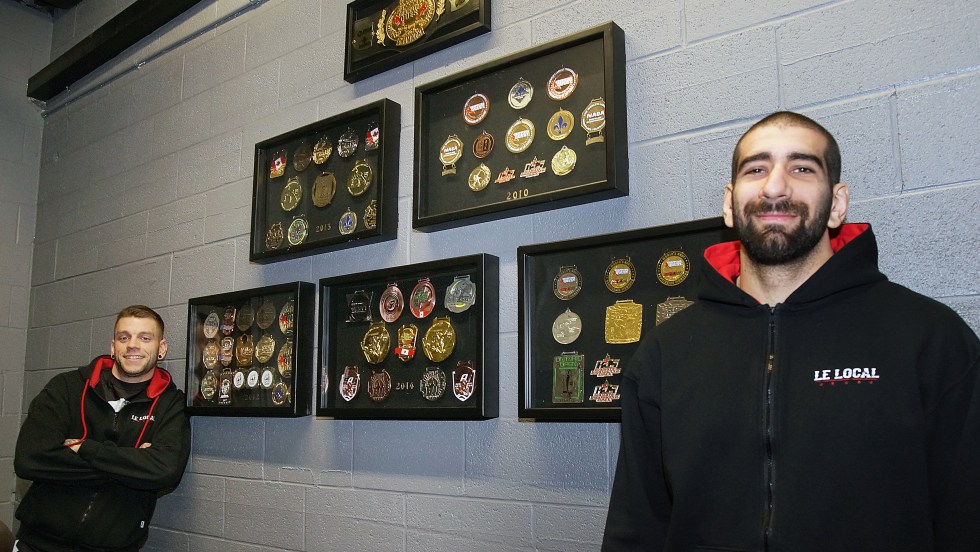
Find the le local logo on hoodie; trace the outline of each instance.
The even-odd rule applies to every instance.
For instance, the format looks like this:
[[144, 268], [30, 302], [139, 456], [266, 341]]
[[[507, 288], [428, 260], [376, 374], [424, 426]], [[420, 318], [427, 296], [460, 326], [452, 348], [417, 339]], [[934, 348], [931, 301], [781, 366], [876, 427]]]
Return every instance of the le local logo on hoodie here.
[[832, 369], [818, 370], [814, 371], [814, 380], [820, 388], [826, 385], [834, 386], [838, 384], [848, 385], [852, 383], [859, 385], [866, 383], [870, 385], [881, 379], [875, 367], [865, 367], [863, 368], [854, 368]]

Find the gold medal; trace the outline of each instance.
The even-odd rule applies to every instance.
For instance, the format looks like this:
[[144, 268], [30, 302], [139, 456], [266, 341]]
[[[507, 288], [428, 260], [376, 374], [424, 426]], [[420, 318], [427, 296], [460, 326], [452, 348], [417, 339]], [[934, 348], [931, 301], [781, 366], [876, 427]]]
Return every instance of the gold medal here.
[[336, 191], [336, 178], [332, 172], [324, 171], [315, 179], [312, 191], [312, 199], [315, 206], [320, 208], [328, 206], [331, 203]]
[[280, 348], [277, 359], [277, 367], [280, 374], [283, 378], [289, 378], [292, 376], [293, 366], [293, 343], [291, 338], [287, 338], [286, 343]]
[[631, 300], [621, 300], [606, 308], [605, 319], [605, 342], [611, 344], [623, 344], [639, 342], [642, 328], [642, 304], [638, 304]]
[[586, 141], [586, 145], [603, 142], [604, 138], [601, 131], [606, 127], [605, 104], [604, 100], [600, 97], [591, 101], [582, 113], [581, 122], [581, 126], [588, 134]]
[[575, 265], [560, 267], [559, 271], [554, 280], [553, 285], [554, 294], [561, 300], [569, 300], [578, 295], [582, 288], [582, 276]]
[[437, 14], [441, 14], [444, 9], [445, 0], [440, 0], [441, 9], [436, 7], [435, 0], [399, 0], [398, 4], [393, 8], [386, 20], [383, 10], [380, 20], [384, 21], [383, 29], [379, 20], [378, 31], [379, 43], [383, 45], [385, 36], [390, 39], [399, 47], [408, 45], [420, 39]]
[[666, 286], [676, 286], [683, 282], [688, 276], [690, 272], [690, 261], [684, 252], [679, 250], [666, 251], [660, 258], [657, 267], [657, 276], [659, 281]]
[[553, 114], [549, 120], [547, 131], [548, 136], [552, 139], [558, 141], [563, 140], [568, 137], [574, 128], [575, 119], [572, 113], [564, 109], [561, 109]]
[[552, 332], [554, 339], [559, 343], [565, 345], [572, 343], [578, 338], [582, 330], [582, 322], [580, 316], [567, 308], [566, 311], [558, 316], [553, 323]]
[[554, 100], [558, 101], [566, 99], [573, 93], [577, 86], [579, 77], [575, 71], [569, 68], [565, 67], [553, 73], [547, 84], [547, 90], [548, 96]]
[[333, 149], [333, 143], [325, 134], [320, 136], [313, 149], [312, 155], [312, 159], [315, 164], [320, 165], [326, 162], [332, 153]]
[[449, 317], [434, 319], [432, 325], [427, 331], [422, 341], [425, 354], [432, 362], [441, 362], [450, 356], [453, 352], [456, 340], [456, 334]]
[[471, 172], [468, 178], [468, 184], [471, 190], [477, 192], [486, 188], [490, 181], [491, 177], [491, 171], [487, 165], [482, 163]]
[[214, 338], [217, 334], [221, 323], [219, 315], [215, 312], [209, 313], [204, 322], [202, 330], [205, 337], [209, 339]]
[[290, 245], [298, 245], [304, 241], [308, 234], [308, 223], [304, 215], [293, 220], [287, 230], [287, 238]]
[[418, 328], [413, 324], [407, 324], [400, 327], [397, 333], [398, 344], [395, 349], [395, 353], [402, 362], [407, 362], [413, 358], [416, 351], [416, 341], [418, 332]]
[[296, 208], [299, 204], [302, 197], [302, 188], [300, 185], [298, 177], [289, 177], [287, 184], [283, 189], [281, 195], [281, 206], [283, 210], [289, 212]]
[[534, 124], [529, 120], [524, 118], [520, 118], [508, 128], [505, 145], [508, 150], [513, 153], [520, 153], [528, 149], [533, 141], [535, 134]]
[[309, 165], [312, 159], [312, 148], [308, 143], [304, 142], [296, 149], [293, 155], [293, 163], [294, 169], [298, 172], [304, 171]]
[[384, 322], [372, 322], [362, 339], [360, 346], [363, 353], [368, 363], [373, 364], [379, 364], [383, 362], [389, 353], [390, 343], [390, 336]]
[[340, 218], [338, 227], [341, 234], [346, 235], [351, 234], [356, 229], [357, 223], [357, 215], [348, 207], [347, 211], [345, 211]]
[[217, 366], [220, 349], [216, 340], [213, 339], [208, 341], [203, 349], [202, 360], [205, 367], [209, 370]]
[[270, 226], [266, 235], [265, 245], [267, 250], [273, 250], [278, 248], [281, 246], [284, 236], [283, 228], [281, 223], [277, 222]]
[[635, 269], [629, 257], [622, 259], [614, 259], [607, 268], [605, 272], [605, 283], [607, 288], [614, 293], [622, 293], [628, 290], [633, 284], [635, 280]]
[[221, 365], [226, 367], [230, 365], [234, 357], [235, 342], [233, 338], [229, 336], [225, 336], [220, 342], [220, 348], [218, 356], [218, 360]]
[[485, 130], [475, 139], [472, 149], [474, 156], [480, 159], [486, 158], [492, 151], [494, 144], [494, 137]]
[[439, 159], [443, 166], [442, 175], [456, 174], [456, 170], [455, 163], [463, 156], [463, 144], [458, 135], [454, 134], [449, 136], [439, 149]]
[[363, 219], [365, 228], [371, 230], [375, 229], [377, 226], [377, 200], [372, 199], [369, 204], [365, 208]]
[[200, 388], [202, 397], [207, 400], [211, 400], [214, 396], [218, 387], [218, 382], [217, 378], [213, 372], [209, 370], [202, 378]]
[[245, 303], [238, 311], [236, 325], [240, 331], [245, 332], [249, 330], [254, 322], [255, 318], [255, 311], [249, 303]]
[[663, 302], [656, 305], [655, 325], [659, 325], [675, 314], [694, 304], [694, 302], [680, 296], [676, 297], [669, 297]]
[[347, 183], [347, 187], [352, 196], [356, 197], [365, 193], [369, 188], [373, 178], [373, 171], [366, 159], [362, 159], [353, 166], [349, 175]]
[[478, 93], [472, 96], [465, 102], [463, 110], [463, 118], [465, 123], [471, 125], [476, 125], [485, 119], [489, 111], [489, 101], [486, 95]]
[[281, 381], [276, 383], [272, 390], [271, 399], [274, 405], [279, 406], [290, 403], [291, 401], [291, 393], [288, 385], [284, 382]]
[[278, 319], [280, 331], [285, 335], [288, 336], [292, 335], [294, 329], [295, 319], [295, 302], [291, 297], [284, 305], [280, 312]]
[[533, 96], [533, 88], [530, 82], [521, 77], [518, 82], [511, 87], [508, 96], [508, 104], [513, 108], [518, 110], [527, 106], [530, 102]]
[[569, 174], [574, 168], [577, 161], [577, 156], [575, 152], [566, 146], [564, 146], [551, 158], [551, 165], [553, 173], [559, 176], [563, 176]]
[[236, 341], [235, 355], [236, 361], [239, 367], [246, 367], [251, 365], [253, 361], [254, 349], [254, 345], [252, 341], [252, 336], [247, 334], [242, 334]]
[[256, 322], [260, 329], [264, 330], [270, 327], [276, 320], [276, 310], [271, 300], [266, 299], [257, 311], [256, 318]]

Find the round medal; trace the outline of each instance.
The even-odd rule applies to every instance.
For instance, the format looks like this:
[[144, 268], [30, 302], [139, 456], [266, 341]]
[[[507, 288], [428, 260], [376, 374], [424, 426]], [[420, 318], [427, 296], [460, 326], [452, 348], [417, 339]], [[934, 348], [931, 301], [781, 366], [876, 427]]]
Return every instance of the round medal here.
[[622, 293], [628, 290], [633, 284], [635, 280], [635, 269], [629, 257], [622, 259], [614, 259], [607, 268], [605, 272], [605, 283], [607, 288], [614, 293]]
[[226, 336], [220, 340], [220, 350], [218, 356], [218, 360], [221, 365], [226, 367], [231, 365], [234, 355], [235, 340], [230, 336]]
[[404, 307], [404, 300], [403, 295], [396, 283], [390, 283], [380, 297], [379, 306], [381, 318], [387, 322], [392, 323], [396, 321], [400, 316]]
[[491, 169], [486, 165], [482, 163], [470, 173], [468, 180], [468, 186], [475, 192], [481, 191], [487, 187], [491, 179]]
[[575, 265], [566, 267], [566, 266], [561, 267], [553, 282], [553, 290], [555, 294], [559, 299], [568, 301], [578, 295], [582, 288], [582, 276]]
[[213, 369], [217, 365], [220, 349], [216, 340], [209, 340], [204, 346], [202, 354], [202, 361], [205, 367], [209, 370]]
[[442, 175], [456, 174], [456, 170], [455, 163], [463, 156], [463, 144], [460, 138], [455, 133], [446, 139], [439, 150], [439, 159], [443, 166]]
[[390, 374], [384, 369], [379, 370], [373, 370], [368, 383], [368, 392], [372, 401], [379, 403], [387, 399], [391, 392], [392, 384]]
[[332, 172], [324, 171], [314, 180], [314, 184], [312, 190], [312, 200], [314, 205], [321, 208], [329, 205], [334, 197], [336, 190], [336, 178]]
[[269, 361], [275, 353], [276, 343], [270, 334], [264, 334], [255, 345], [254, 354], [254, 358], [260, 363], [265, 363]]
[[377, 226], [377, 200], [373, 198], [365, 208], [363, 219], [365, 229], [374, 230]]
[[554, 100], [558, 101], [566, 99], [573, 93], [577, 86], [579, 77], [575, 71], [569, 68], [565, 67], [553, 73], [547, 84], [547, 90], [548, 96]]
[[289, 243], [294, 246], [302, 243], [306, 238], [308, 234], [308, 224], [304, 216], [300, 216], [292, 221], [287, 230], [287, 238]]
[[313, 148], [312, 157], [313, 162], [320, 165], [326, 162], [329, 158], [333, 150], [333, 143], [325, 134], [320, 136]]
[[299, 182], [299, 178], [294, 176], [289, 178], [286, 185], [281, 192], [281, 206], [284, 211], [289, 212], [296, 208], [300, 203], [302, 196], [302, 188]]
[[431, 313], [435, 305], [435, 289], [428, 278], [421, 278], [411, 292], [409, 305], [411, 313], [417, 318], [424, 318]]
[[672, 250], [664, 253], [659, 259], [657, 269], [657, 276], [659, 281], [666, 286], [675, 286], [681, 284], [688, 276], [690, 272], [690, 261], [684, 252], [679, 250]]
[[304, 142], [296, 149], [293, 155], [293, 163], [294, 169], [298, 172], [304, 171], [309, 165], [312, 159], [313, 150], [309, 143]]
[[564, 109], [559, 110], [549, 118], [547, 133], [550, 138], [557, 141], [563, 140], [568, 137], [574, 128], [575, 119], [572, 113]]
[[260, 382], [263, 388], [268, 389], [272, 387], [275, 380], [274, 371], [271, 367], [265, 367], [262, 372], [260, 378]]
[[233, 377], [233, 385], [236, 390], [244, 388], [245, 380], [245, 372], [239, 369], [235, 373]]
[[561, 176], [569, 174], [574, 168], [577, 160], [577, 156], [575, 152], [564, 145], [552, 158], [551, 163], [552, 170], [556, 175]]
[[552, 333], [555, 340], [559, 343], [565, 345], [572, 343], [578, 338], [582, 330], [582, 322], [580, 316], [567, 308], [566, 311], [558, 316], [555, 320], [552, 327]]
[[273, 250], [279, 248], [283, 240], [284, 236], [282, 225], [280, 222], [276, 222], [268, 229], [265, 242], [266, 248], [268, 250]]
[[456, 340], [456, 334], [449, 317], [434, 319], [432, 325], [427, 331], [422, 340], [423, 350], [428, 358], [434, 362], [441, 362], [450, 356], [453, 352]]
[[379, 364], [383, 362], [389, 353], [390, 345], [390, 335], [386, 327], [384, 322], [374, 322], [370, 326], [363, 337], [361, 343], [361, 349], [368, 363], [373, 364]]
[[358, 137], [352, 128], [348, 128], [346, 132], [341, 135], [338, 141], [337, 150], [338, 155], [343, 158], [351, 157], [355, 152], [358, 146]]
[[207, 315], [203, 325], [203, 333], [205, 337], [209, 339], [213, 338], [217, 335], [220, 325], [220, 318], [216, 312], [212, 312]]
[[277, 406], [282, 406], [290, 401], [290, 392], [286, 382], [277, 382], [272, 390], [271, 397], [273, 404]]
[[200, 387], [202, 397], [207, 400], [210, 400], [214, 397], [217, 390], [218, 384], [217, 378], [214, 373], [209, 370], [206, 374], [202, 377]]
[[522, 78], [517, 83], [513, 85], [508, 94], [508, 104], [515, 109], [521, 109], [527, 106], [530, 102], [533, 96], [533, 88], [530, 82]]
[[357, 162], [353, 167], [348, 177], [347, 186], [348, 190], [352, 196], [356, 197], [362, 195], [368, 190], [373, 178], [373, 172], [368, 160], [364, 159]]
[[606, 127], [605, 103], [602, 98], [592, 99], [581, 115], [581, 126], [588, 134], [586, 141], [586, 145], [594, 143], [603, 142], [604, 138], [601, 131]]
[[293, 343], [291, 338], [287, 338], [286, 343], [280, 348], [277, 359], [277, 365], [280, 375], [284, 378], [289, 378], [292, 376], [293, 366]]
[[520, 118], [508, 128], [505, 145], [508, 150], [513, 153], [520, 153], [528, 149], [533, 141], [535, 133], [534, 124], [529, 120], [524, 118]]
[[267, 299], [263, 301], [256, 315], [256, 322], [259, 328], [264, 330], [270, 327], [276, 320], [276, 310], [271, 300]]
[[249, 303], [244, 303], [238, 310], [236, 325], [240, 331], [245, 332], [251, 328], [255, 319], [255, 311]]
[[247, 373], [246, 379], [246, 384], [248, 388], [253, 389], [258, 386], [259, 380], [259, 373], [258, 369], [254, 368]]
[[281, 310], [278, 319], [280, 331], [287, 336], [292, 335], [294, 327], [295, 311], [295, 301], [291, 297], [285, 304]]
[[254, 353], [254, 346], [251, 335], [242, 333], [236, 341], [235, 354], [236, 361], [239, 367], [247, 367], [252, 365]]
[[476, 286], [468, 276], [457, 276], [447, 289], [444, 302], [445, 306], [450, 312], [459, 313], [466, 311], [475, 303], [476, 295]]
[[344, 212], [340, 218], [338, 227], [341, 234], [346, 235], [351, 234], [356, 229], [357, 223], [357, 215], [348, 207], [347, 211]]
[[437, 401], [444, 395], [447, 385], [447, 379], [443, 371], [437, 367], [427, 367], [421, 377], [419, 385], [420, 392], [425, 399], [431, 401]]
[[466, 123], [470, 125], [476, 125], [485, 119], [489, 111], [489, 101], [486, 95], [478, 93], [470, 97], [465, 103], [463, 109], [463, 118]]
[[472, 150], [475, 157], [482, 159], [486, 158], [492, 151], [494, 144], [494, 140], [493, 136], [484, 130], [476, 139], [473, 144]]

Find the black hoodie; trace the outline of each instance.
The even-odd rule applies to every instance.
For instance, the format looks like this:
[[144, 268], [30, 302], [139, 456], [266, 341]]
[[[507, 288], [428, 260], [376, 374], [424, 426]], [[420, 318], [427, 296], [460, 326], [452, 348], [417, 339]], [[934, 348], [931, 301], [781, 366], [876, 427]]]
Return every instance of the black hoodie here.
[[980, 387], [977, 383], [980, 343], [969, 327], [948, 307], [888, 281], [877, 269], [877, 246], [869, 225], [846, 225], [831, 243], [836, 253], [783, 303], [770, 308], [741, 291], [732, 281], [739, 271], [738, 241], [706, 249], [697, 301], [646, 336], [625, 372], [622, 384], [622, 441], [602, 549], [606, 551], [761, 551], [778, 552], [889, 551], [979, 551], [980, 539]]
[[[183, 474], [190, 451], [190, 426], [184, 411], [185, 395], [172, 383], [169, 372], [157, 367], [147, 386], [117, 413], [108, 403], [101, 382], [115, 363], [109, 356], [100, 356], [87, 366], [55, 376], [32, 402], [17, 441], [15, 468], [17, 475], [33, 482], [17, 510], [21, 526], [18, 536], [29, 544], [52, 550], [113, 551], [136, 550], [145, 538], [159, 492], [175, 487]], [[81, 439], [77, 454], [66, 448], [65, 439]]]

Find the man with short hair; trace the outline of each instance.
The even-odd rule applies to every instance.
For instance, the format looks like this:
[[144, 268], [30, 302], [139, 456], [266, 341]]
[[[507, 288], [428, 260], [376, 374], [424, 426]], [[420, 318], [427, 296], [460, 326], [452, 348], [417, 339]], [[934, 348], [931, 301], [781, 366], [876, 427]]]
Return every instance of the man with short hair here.
[[33, 481], [15, 514], [21, 523], [15, 550], [20, 552], [135, 551], [145, 542], [151, 517], [159, 494], [178, 485], [186, 465], [190, 448], [190, 426], [184, 411], [185, 394], [176, 387], [169, 373], [156, 365], [167, 353], [163, 319], [151, 308], [136, 304], [122, 310], [117, 317], [109, 354], [98, 357], [87, 366], [54, 376], [32, 402], [18, 438], [14, 463], [17, 476]]
[[741, 240], [712, 246], [705, 251], [696, 303], [648, 333], [622, 376], [622, 443], [602, 550], [822, 552], [847, 551], [980, 551], [980, 386], [980, 340], [950, 308], [889, 281], [877, 268], [877, 245], [869, 224], [846, 224], [848, 185], [839, 182], [840, 156], [835, 139], [815, 121], [793, 112], [778, 112], [753, 125], [738, 142], [733, 155], [731, 182], [724, 188], [724, 222], [735, 229]]

